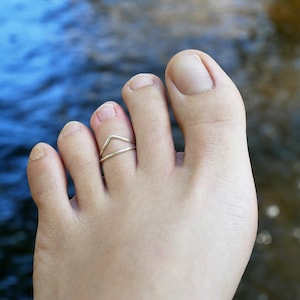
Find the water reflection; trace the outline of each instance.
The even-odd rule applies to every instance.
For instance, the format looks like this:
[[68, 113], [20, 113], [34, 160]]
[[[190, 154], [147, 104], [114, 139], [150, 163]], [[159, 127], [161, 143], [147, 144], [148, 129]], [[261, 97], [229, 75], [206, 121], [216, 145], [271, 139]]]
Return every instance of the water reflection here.
[[[64, 0], [33, 2], [21, 0], [0, 1], [1, 48], [0, 77], [0, 224], [1, 228], [0, 251], [0, 298], [22, 299], [31, 298], [31, 266], [33, 239], [36, 221], [36, 211], [30, 199], [25, 176], [27, 154], [34, 143], [43, 140], [55, 145], [56, 135], [65, 122], [75, 119], [88, 123], [89, 115], [103, 101], [110, 99], [120, 100], [121, 87], [128, 78], [137, 72], [153, 72], [163, 78], [164, 66], [170, 57], [179, 50], [187, 48], [197, 48], [205, 50], [215, 57], [233, 78], [240, 88], [245, 99], [248, 112], [248, 128], [250, 149], [260, 202], [260, 225], [256, 247], [249, 266], [239, 289], [236, 299], [296, 299], [300, 297], [300, 263], [299, 259], [300, 197], [299, 181], [300, 175], [300, 115], [299, 104], [300, 88], [298, 83], [300, 78], [299, 13], [298, 1], [223, 0], [216, 2], [201, 0], [120, 1]], [[175, 123], [173, 127], [178, 149], [184, 147]]]

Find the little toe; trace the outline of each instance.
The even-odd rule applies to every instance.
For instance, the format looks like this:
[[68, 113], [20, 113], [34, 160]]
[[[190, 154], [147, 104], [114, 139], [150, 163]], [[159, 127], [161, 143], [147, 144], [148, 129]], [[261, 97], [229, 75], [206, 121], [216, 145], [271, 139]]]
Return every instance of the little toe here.
[[105, 188], [102, 180], [99, 162], [98, 152], [96, 143], [89, 129], [79, 122], [70, 122], [63, 128], [58, 138], [58, 147], [66, 168], [69, 172], [74, 183], [76, 195], [77, 204], [79, 208], [86, 208], [93, 207], [101, 202], [105, 201]]
[[123, 88], [122, 95], [130, 114], [136, 139], [138, 164], [141, 169], [148, 169], [155, 170], [159, 169], [160, 172], [169, 172], [175, 166], [175, 153], [171, 130], [170, 120], [166, 94], [165, 90], [162, 83], [159, 78], [151, 74], [138, 74], [128, 81]]
[[90, 122], [96, 138], [100, 155], [100, 161], [108, 190], [111, 191], [117, 186], [121, 191], [123, 185], [127, 185], [128, 180], [132, 178], [136, 169], [136, 162], [135, 139], [131, 124], [122, 107], [115, 102], [109, 101], [99, 107], [92, 116]]
[[41, 215], [49, 216], [50, 211], [52, 216], [63, 213], [65, 215], [67, 210], [70, 209], [69, 198], [68, 199], [66, 177], [63, 164], [57, 152], [50, 146], [44, 143], [38, 143], [32, 150], [28, 160], [27, 172], [29, 185], [33, 199], [38, 207], [40, 216]]
[[170, 98], [171, 105], [178, 123], [182, 130], [185, 141], [185, 152], [184, 163], [191, 165], [197, 165], [205, 160], [214, 161], [216, 165], [223, 165], [227, 157], [239, 156], [244, 153], [248, 156], [245, 130], [246, 126], [245, 119], [245, 111], [242, 99], [237, 89], [231, 80], [213, 59], [206, 54], [196, 50], [187, 50], [175, 55], [168, 65], [166, 71], [166, 82]]

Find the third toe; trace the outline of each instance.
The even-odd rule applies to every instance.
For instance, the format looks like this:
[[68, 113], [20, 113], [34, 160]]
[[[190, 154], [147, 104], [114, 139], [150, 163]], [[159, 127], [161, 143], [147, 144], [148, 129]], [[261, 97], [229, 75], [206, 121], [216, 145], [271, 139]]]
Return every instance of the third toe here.
[[115, 186], [127, 185], [125, 184], [131, 179], [134, 174], [136, 167], [135, 137], [129, 120], [121, 106], [114, 102], [109, 101], [99, 107], [92, 116], [90, 123], [97, 140], [99, 155], [99, 161], [101, 165], [107, 186], [110, 190]]

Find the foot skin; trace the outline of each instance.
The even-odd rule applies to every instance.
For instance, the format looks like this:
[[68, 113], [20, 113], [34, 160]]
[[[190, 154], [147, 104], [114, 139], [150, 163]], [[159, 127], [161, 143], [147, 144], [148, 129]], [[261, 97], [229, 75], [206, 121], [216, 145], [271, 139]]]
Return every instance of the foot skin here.
[[[166, 93], [162, 82], [152, 74], [140, 74], [132, 78], [123, 88], [123, 97], [131, 116], [131, 122], [117, 102], [106, 102], [91, 117], [92, 132], [81, 123], [71, 122], [64, 127], [58, 138], [59, 155], [50, 145], [40, 143], [33, 148], [28, 165], [28, 178], [33, 198], [38, 207], [39, 218], [34, 259], [34, 299], [120, 299], [232, 299], [251, 254], [256, 234], [257, 222], [256, 195], [247, 148], [244, 106], [238, 91], [230, 79], [208, 55], [196, 50], [188, 50], [173, 56], [166, 69], [166, 84], [171, 106], [185, 139], [185, 153], [175, 153], [171, 130]], [[102, 163], [102, 172], [99, 163], [99, 153], [108, 136], [113, 134], [127, 138], [136, 143], [136, 150], [131, 150], [108, 159]], [[65, 168], [69, 171], [75, 185], [76, 196], [70, 201], [67, 194]], [[128, 147], [128, 142], [113, 139], [103, 155]]]

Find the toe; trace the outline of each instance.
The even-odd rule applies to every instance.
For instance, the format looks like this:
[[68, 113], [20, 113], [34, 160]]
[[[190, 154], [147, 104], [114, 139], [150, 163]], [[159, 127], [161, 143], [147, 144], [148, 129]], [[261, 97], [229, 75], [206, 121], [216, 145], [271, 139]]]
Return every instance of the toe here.
[[79, 208], [94, 207], [94, 205], [101, 203], [105, 198], [105, 191], [101, 176], [97, 146], [91, 133], [84, 125], [78, 122], [69, 122], [62, 130], [58, 138], [58, 148], [68, 172], [69, 171], [75, 186], [77, 204]]
[[151, 74], [140, 74], [133, 77], [123, 88], [123, 98], [128, 108], [131, 118], [136, 139], [138, 166], [142, 169], [148, 169], [168, 172], [175, 166], [175, 153], [171, 130], [169, 114], [166, 95], [162, 82], [158, 78]]
[[47, 217], [51, 211], [51, 217], [61, 213], [65, 215], [70, 207], [66, 184], [66, 178], [62, 161], [60, 159], [56, 151], [50, 146], [44, 143], [38, 143], [32, 150], [29, 158], [27, 170], [28, 180], [32, 196], [39, 209], [39, 214], [45, 214]]
[[237, 89], [231, 80], [212, 58], [202, 52], [195, 50], [187, 50], [175, 55], [168, 65], [166, 71], [166, 82], [170, 98], [171, 105], [179, 125], [183, 133], [185, 142], [185, 155], [184, 162], [190, 165], [194, 165], [198, 163], [202, 163], [205, 159], [209, 161], [214, 160], [217, 164], [226, 160], [227, 156], [231, 157], [245, 153], [246, 148], [245, 121], [245, 112], [243, 102]]
[[108, 190], [111, 191], [117, 186], [121, 191], [123, 185], [127, 185], [128, 182], [134, 174], [136, 167], [136, 161], [135, 140], [131, 124], [121, 106], [114, 102], [110, 101], [100, 106], [91, 117], [90, 123], [96, 137], [100, 155], [101, 164]]
[[198, 200], [193, 203], [205, 203], [206, 208], [212, 209], [214, 217], [221, 222], [224, 232], [230, 233], [225, 227], [240, 224], [240, 234], [248, 246], [248, 241], [252, 242], [255, 235], [257, 210], [256, 195], [249, 157], [246, 136], [245, 110], [241, 97], [234, 84], [212, 58], [202, 52], [194, 50], [189, 50], [177, 54], [169, 63], [166, 70], [166, 82], [172, 108], [177, 121], [182, 130], [185, 142], [185, 153], [180, 171], [184, 171], [189, 179], [189, 193], [196, 191], [201, 193], [203, 197], [195, 196], [190, 198]]

